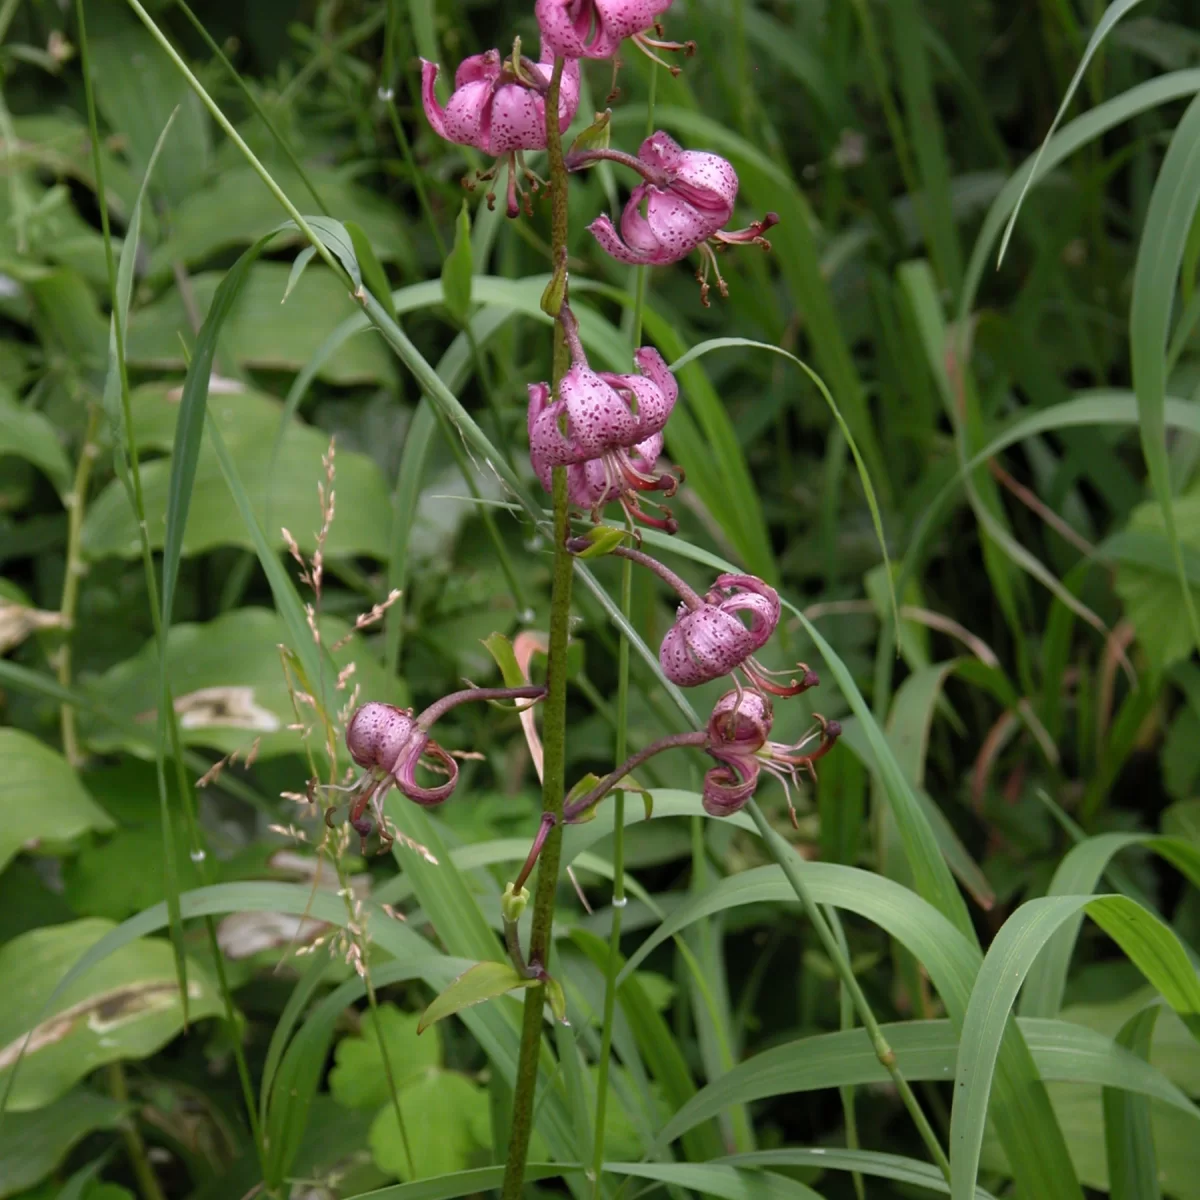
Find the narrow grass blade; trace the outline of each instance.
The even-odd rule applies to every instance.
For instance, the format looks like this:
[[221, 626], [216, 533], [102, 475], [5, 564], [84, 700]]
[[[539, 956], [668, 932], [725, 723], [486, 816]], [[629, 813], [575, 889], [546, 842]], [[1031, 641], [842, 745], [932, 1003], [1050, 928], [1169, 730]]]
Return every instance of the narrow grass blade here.
[[[1145, 1097], [1117, 1088], [1106, 1087], [1102, 1094], [1105, 1129], [1105, 1138], [1111, 1200], [1162, 1200], [1151, 1116], [1151, 1105]], [[1118, 1033], [1116, 1041], [1142, 1061], [1148, 1060], [1153, 1033], [1160, 1007], [1152, 1005], [1133, 1015]]]
[[963, 1022], [954, 1093], [950, 1135], [952, 1196], [957, 1200], [967, 1200], [974, 1193], [995, 1065], [1003, 1032], [1009, 1025], [1012, 1006], [1030, 967], [1052, 934], [1067, 920], [1084, 909], [1119, 945], [1200, 1039], [1200, 981], [1174, 932], [1146, 909], [1122, 896], [1063, 896], [1029, 901], [1016, 910], [999, 932], [981, 966]]
[[[731, 1103], [750, 1103], [767, 1098], [842, 1086], [887, 1084], [889, 1076], [877, 1056], [864, 1029], [853, 1029], [813, 1035], [774, 1046], [744, 1061], [696, 1093], [659, 1131], [655, 1144], [666, 1146]], [[1163, 1101], [1194, 1118], [1200, 1134], [1200, 1109], [1159, 1070], [1121, 1043], [1084, 1026], [1067, 1022], [1020, 1018], [1019, 1025], [1043, 1079], [1109, 1088]], [[893, 1022], [881, 1027], [906, 1080], [944, 1082], [952, 1077], [960, 1043], [953, 1023], [947, 1020]], [[923, 1164], [939, 1181], [943, 1176], [929, 1164]]]
[[1188, 106], [1170, 142], [1152, 193], [1135, 265], [1129, 323], [1132, 379], [1138, 402], [1139, 430], [1152, 488], [1163, 515], [1165, 531], [1172, 551], [1194, 644], [1200, 649], [1200, 621], [1186, 577], [1173, 509], [1170, 467], [1166, 443], [1165, 409], [1167, 378], [1167, 346], [1180, 266], [1200, 196], [1200, 96]]
[[1029, 187], [1077, 150], [1100, 137], [1109, 130], [1142, 113], [1200, 91], [1200, 69], [1171, 72], [1132, 87], [1069, 123], [1053, 136], [1048, 136], [1039, 151], [1024, 162], [1010, 178], [987, 212], [970, 257], [958, 306], [958, 320], [962, 320], [973, 307], [991, 249], [1003, 230], [1010, 236], [1016, 209]]
[[1028, 176], [1018, 194], [1002, 238], [998, 254], [998, 263], [1002, 261], [1026, 192], [1038, 173], [1038, 168], [1057, 127], [1066, 111], [1092, 59], [1113, 26], [1138, 4], [1141, 0], [1115, 0], [1108, 7], [1094, 30], [1043, 143], [1033, 161]]
[[711, 351], [727, 347], [744, 347], [765, 350], [784, 357], [800, 368], [818, 389], [841, 431], [854, 458], [859, 478], [865, 494], [885, 568], [894, 622], [899, 627], [898, 608], [886, 538], [878, 503], [865, 462], [839, 407], [821, 377], [801, 359], [780, 347], [740, 337], [724, 337], [711, 339], [693, 347], [671, 364], [672, 372], [678, 372], [689, 362]]

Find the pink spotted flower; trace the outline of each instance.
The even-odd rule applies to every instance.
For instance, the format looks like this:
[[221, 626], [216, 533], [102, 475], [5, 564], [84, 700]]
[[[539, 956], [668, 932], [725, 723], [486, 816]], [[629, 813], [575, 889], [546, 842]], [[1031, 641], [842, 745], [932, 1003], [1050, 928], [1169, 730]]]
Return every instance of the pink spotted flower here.
[[[768, 740], [774, 719], [771, 699], [756, 690], [738, 689], [726, 693], [715, 704], [708, 723], [705, 749], [718, 763], [705, 774], [701, 804], [712, 816], [728, 816], [744, 807], [757, 788], [760, 771], [765, 770], [779, 779], [783, 786], [793, 824], [797, 824], [790, 786], [798, 782], [798, 771], [805, 770], [815, 779], [813, 763], [829, 751], [841, 733], [841, 724], [816, 716], [817, 726], [792, 745]], [[804, 752], [818, 737], [820, 741], [815, 750]]]
[[[367, 773], [348, 787], [323, 788], [319, 790], [349, 793], [349, 823], [360, 836], [365, 854], [366, 840], [377, 823], [386, 848], [392, 843], [383, 809], [384, 798], [393, 785], [407, 798], [423, 806], [436, 806], [450, 797], [458, 782], [459, 768], [454, 756], [430, 738], [430, 729], [439, 718], [456, 705], [473, 700], [539, 700], [546, 692], [539, 686], [508, 688], [468, 688], [443, 697], [415, 716], [412, 710], [380, 702], [368, 702], [355, 709], [346, 728], [346, 746], [352, 760]], [[443, 782], [431, 785], [420, 782], [417, 769], [445, 777]], [[335, 808], [326, 810], [326, 822], [332, 826]], [[369, 805], [376, 822], [365, 814]]]
[[560, 383], [558, 400], [554, 402], [549, 384], [542, 382], [529, 385], [528, 426], [533, 470], [548, 491], [554, 466], [567, 467], [570, 503], [597, 513], [609, 501], [618, 500], [631, 517], [673, 533], [677, 525], [666, 509], [654, 504], [664, 515], [647, 514], [638, 495], [659, 490], [669, 497], [678, 485], [678, 476], [667, 471], [656, 475], [654, 469], [663, 445], [662, 431], [679, 396], [677, 384], [660, 353], [652, 347], [642, 347], [633, 354], [638, 373], [619, 374], [594, 371], [588, 364], [573, 315], [565, 308], [561, 317], [573, 361]]
[[537, 0], [535, 11], [543, 41], [556, 54], [571, 58], [609, 59], [616, 55], [622, 41], [629, 37], [647, 55], [677, 75], [680, 68], [665, 63], [654, 51], [659, 50], [694, 52], [694, 43], [667, 42], [648, 36], [651, 30], [661, 32], [656, 19], [670, 7], [671, 0]]
[[[498, 49], [464, 59], [455, 73], [455, 90], [443, 108], [434, 89], [440, 69], [437, 64], [422, 59], [422, 100], [430, 125], [439, 136], [451, 142], [474, 147], [499, 160], [507, 169], [506, 211], [511, 218], [520, 212], [521, 178], [541, 183], [524, 164], [523, 151], [545, 149], [545, 94], [551, 79], [553, 55], [545, 45], [538, 64], [518, 55], [503, 57]], [[566, 130], [576, 114], [580, 92], [579, 62], [568, 59], [563, 71], [558, 106], [560, 130]], [[478, 177], [483, 180], [495, 179], [499, 164]]]
[[796, 695], [818, 684], [817, 675], [800, 663], [801, 676], [785, 685], [774, 682], [772, 676], [780, 673], [763, 668], [754, 657], [772, 636], [780, 618], [780, 604], [777, 592], [762, 580], [752, 575], [721, 574], [702, 599], [689, 588], [678, 610], [677, 619], [660, 645], [660, 663], [667, 677], [680, 686], [697, 686], [740, 670], [753, 688], [780, 696]]
[[774, 212], [742, 229], [729, 232], [723, 228], [731, 220], [739, 185], [736, 173], [729, 161], [712, 153], [683, 150], [667, 133], [658, 130], [643, 142], [636, 157], [607, 147], [584, 150], [571, 155], [567, 165], [574, 171], [601, 159], [616, 161], [638, 172], [644, 180], [633, 191], [622, 213], [619, 232], [608, 215], [601, 215], [588, 228], [604, 251], [620, 262], [643, 265], [665, 265], [679, 261], [698, 249], [703, 259], [698, 274], [703, 304], [708, 304], [710, 270], [722, 297], [728, 294], [716, 260], [716, 252], [731, 244], [749, 243], [771, 248], [763, 233], [779, 221]]

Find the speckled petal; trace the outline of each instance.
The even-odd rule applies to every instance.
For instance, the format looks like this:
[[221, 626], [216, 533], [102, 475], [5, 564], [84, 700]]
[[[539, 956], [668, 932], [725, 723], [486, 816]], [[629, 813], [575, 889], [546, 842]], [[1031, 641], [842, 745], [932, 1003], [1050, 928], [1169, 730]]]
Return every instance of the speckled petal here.
[[617, 489], [607, 480], [604, 460], [599, 458], [568, 466], [568, 496], [570, 504], [590, 510], [616, 497]]
[[623, 242], [611, 220], [607, 215], [601, 215], [587, 227], [603, 250], [618, 262], [635, 265], [657, 265], [659, 261], [653, 252], [632, 249]]
[[[647, 191], [645, 223], [659, 248], [658, 262], [673, 262], [681, 260], [720, 228], [728, 218], [728, 212], [717, 213], [699, 209], [674, 191], [662, 191], [652, 186]], [[621, 231], [630, 245], [639, 245], [642, 240], [634, 235], [634, 225], [627, 226], [623, 215]]]
[[735, 574], [721, 574], [705, 597], [708, 603], [718, 604], [723, 611], [731, 613], [748, 613], [751, 617], [751, 623], [747, 632], [753, 640], [753, 649], [747, 653], [753, 653], [762, 647], [774, 632], [781, 615], [781, 607], [778, 595], [774, 588], [755, 576]]
[[700, 609], [688, 612], [669, 630], [660, 648], [660, 662], [667, 677], [680, 686], [695, 686], [715, 679], [734, 670], [753, 652], [752, 638], [737, 616], [724, 612], [715, 606], [706, 604]]
[[351, 756], [358, 765], [367, 769], [375, 768], [393, 773], [411, 739], [417, 723], [411, 712], [381, 702], [370, 702], [359, 707], [352, 716], [346, 730], [346, 745]]
[[582, 450], [568, 434], [563, 432], [563, 425], [569, 426], [566, 405], [560, 400], [546, 407], [532, 423], [530, 427], [531, 454], [549, 467], [580, 462], [594, 456]]
[[469, 145], [489, 153], [488, 127], [491, 113], [492, 84], [485, 82], [475, 82], [454, 91], [445, 108], [445, 138], [458, 144]]
[[534, 91], [515, 83], [507, 83], [496, 88], [491, 106], [488, 145], [482, 148], [488, 153], [497, 156], [515, 150], [545, 149], [545, 100]]
[[724, 749], [750, 755], [767, 743], [773, 723], [773, 708], [769, 698], [756, 690], [743, 688], [728, 691], [714, 705], [708, 724], [708, 750]]
[[597, 457], [607, 450], [634, 444], [637, 440], [637, 421], [625, 400], [595, 372], [582, 363], [575, 363], [561, 381], [559, 393], [568, 410], [568, 440], [581, 452], [581, 458]]
[[719, 215], [718, 227], [722, 226], [731, 218], [739, 187], [737, 175], [730, 163], [716, 154], [694, 151], [684, 151], [671, 172], [671, 189], [699, 209], [712, 215], [715, 220]]
[[498, 49], [492, 49], [483, 53], [467, 57], [459, 65], [455, 74], [455, 90], [475, 82], [495, 82], [500, 78], [502, 70], [502, 57]]

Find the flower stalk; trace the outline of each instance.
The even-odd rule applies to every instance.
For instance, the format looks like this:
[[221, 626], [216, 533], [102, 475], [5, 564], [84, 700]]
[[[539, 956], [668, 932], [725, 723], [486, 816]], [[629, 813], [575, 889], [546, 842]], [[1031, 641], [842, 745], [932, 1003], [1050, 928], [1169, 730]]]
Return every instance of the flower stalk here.
[[[552, 468], [554, 531], [551, 603], [546, 696], [543, 715], [544, 770], [543, 785], [543, 821], [552, 817], [555, 825], [548, 829], [542, 849], [534, 899], [529, 950], [529, 967], [547, 970], [562, 841], [561, 823], [565, 788], [566, 668], [573, 562], [567, 544], [569, 523], [567, 473], [562, 465]], [[546, 985], [540, 982], [525, 991], [522, 1032], [514, 1091], [512, 1123], [501, 1200], [520, 1200], [532, 1129]], [[568, 176], [557, 115], [565, 59], [556, 57], [544, 106], [546, 114], [546, 140], [550, 172], [552, 257], [556, 264], [567, 252], [568, 212]], [[561, 321], [555, 321], [552, 385], [555, 394], [570, 365], [570, 355]]]

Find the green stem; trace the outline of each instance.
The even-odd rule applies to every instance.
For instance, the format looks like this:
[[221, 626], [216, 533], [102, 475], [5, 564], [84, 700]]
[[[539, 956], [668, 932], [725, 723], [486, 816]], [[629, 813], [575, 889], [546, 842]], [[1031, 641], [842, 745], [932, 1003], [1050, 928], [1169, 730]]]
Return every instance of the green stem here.
[[[609, 952], [606, 964], [601, 1043], [599, 1055], [592, 1172], [593, 1196], [599, 1197], [603, 1162], [612, 1038], [623, 911], [627, 902], [625, 894], [624, 869], [625, 793], [619, 789], [614, 798], [613, 860], [614, 882]], [[630, 649], [628, 639], [622, 634], [619, 641], [615, 742], [614, 760], [619, 763], [625, 761], [627, 750]], [[621, 612], [629, 621], [632, 605], [632, 562], [625, 558], [622, 562], [621, 589]], [[635, 324], [640, 332], [640, 312]]]
[[[72, 637], [78, 600], [79, 584], [85, 569], [81, 553], [81, 537], [88, 487], [93, 464], [98, 450], [96, 442], [100, 413], [99, 406], [91, 403], [72, 490], [69, 497], [67, 550], [60, 610], [64, 638], [57, 654], [57, 679], [64, 688], [70, 688], [72, 679]], [[77, 733], [75, 707], [65, 702], [61, 708], [61, 730], [64, 756], [72, 766], [78, 767], [81, 762]]]
[[[532, 917], [529, 964], [548, 968], [554, 906], [557, 889], [562, 835], [561, 817], [565, 790], [566, 668], [573, 558], [566, 546], [569, 529], [567, 478], [565, 468], [555, 467], [552, 479], [554, 542], [546, 699], [543, 714], [544, 769], [543, 780], [543, 812], [556, 818], [540, 857]], [[501, 1200], [520, 1200], [532, 1129], [541, 1039], [545, 985], [541, 984], [526, 989], [520, 1049], [513, 1098], [513, 1116]], [[559, 98], [564, 59], [556, 58], [545, 102], [547, 141], [551, 185], [553, 262], [567, 253], [567, 198], [568, 179], [558, 121]], [[561, 322], [555, 324], [552, 379], [555, 395], [570, 362]]]
[[[132, 1171], [144, 1200], [165, 1200], [164, 1194], [150, 1162], [146, 1147], [137, 1124], [136, 1113], [121, 1122], [121, 1134]], [[110, 1092], [114, 1100], [122, 1104], [127, 1104], [130, 1098], [123, 1065], [119, 1060], [108, 1065], [107, 1072]]]
[[870, 1039], [877, 1058], [891, 1077], [899, 1095], [931, 1157], [949, 1183], [951, 1177], [949, 1160], [911, 1087], [898, 1068], [895, 1054], [887, 1041], [844, 952], [824, 915], [812, 896], [797, 864], [797, 857], [792, 849], [771, 826], [755, 801], [750, 799], [747, 808], [771, 856], [783, 871], [812, 924], [826, 954], [845, 988]]

